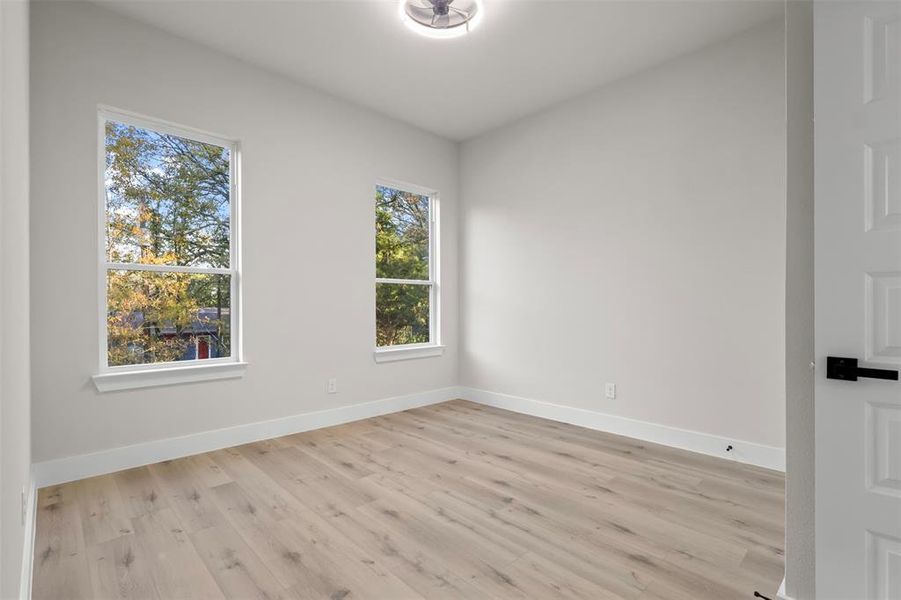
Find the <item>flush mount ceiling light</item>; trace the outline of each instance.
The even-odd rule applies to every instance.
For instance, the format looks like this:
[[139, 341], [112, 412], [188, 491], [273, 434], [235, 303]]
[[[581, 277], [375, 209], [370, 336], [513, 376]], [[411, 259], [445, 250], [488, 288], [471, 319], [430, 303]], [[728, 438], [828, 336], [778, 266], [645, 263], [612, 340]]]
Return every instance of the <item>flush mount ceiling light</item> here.
[[483, 9], [482, 0], [402, 0], [400, 4], [401, 18], [407, 27], [424, 36], [435, 38], [453, 38], [467, 34], [476, 26], [483, 16]]

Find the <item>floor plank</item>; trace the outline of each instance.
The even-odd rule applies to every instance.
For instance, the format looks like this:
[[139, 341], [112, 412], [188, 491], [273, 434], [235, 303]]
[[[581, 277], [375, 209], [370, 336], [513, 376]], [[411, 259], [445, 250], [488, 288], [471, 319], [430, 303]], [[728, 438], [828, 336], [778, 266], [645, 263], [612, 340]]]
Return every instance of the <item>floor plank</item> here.
[[453, 401], [340, 426], [296, 434], [43, 489], [39, 491], [33, 598], [233, 598], [298, 599], [547, 598], [653, 600], [751, 598], [755, 589], [774, 597], [783, 569], [784, 476], [780, 473], [466, 402]]

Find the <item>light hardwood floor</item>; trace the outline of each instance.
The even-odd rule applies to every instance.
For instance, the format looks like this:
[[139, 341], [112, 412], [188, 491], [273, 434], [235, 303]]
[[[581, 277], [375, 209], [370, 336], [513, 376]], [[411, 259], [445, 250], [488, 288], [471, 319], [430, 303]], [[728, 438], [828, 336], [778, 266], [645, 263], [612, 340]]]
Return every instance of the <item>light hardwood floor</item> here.
[[556, 598], [674, 600], [752, 598], [754, 589], [774, 598], [783, 570], [783, 476], [779, 473], [465, 402], [452, 402], [171, 461], [39, 490], [33, 598], [324, 598], [336, 600], [360, 598]]

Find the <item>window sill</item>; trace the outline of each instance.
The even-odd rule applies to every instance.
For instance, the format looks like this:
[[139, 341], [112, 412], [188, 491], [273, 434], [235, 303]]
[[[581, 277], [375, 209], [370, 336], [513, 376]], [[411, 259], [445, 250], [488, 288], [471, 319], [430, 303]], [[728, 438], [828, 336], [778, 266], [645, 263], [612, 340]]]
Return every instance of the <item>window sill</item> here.
[[374, 353], [374, 358], [376, 363], [390, 362], [440, 356], [444, 353], [445, 346], [441, 345], [428, 345], [430, 346], [407, 347], [401, 347], [377, 349]]
[[102, 393], [115, 391], [216, 380], [238, 378], [243, 376], [248, 363], [242, 362], [231, 362], [206, 365], [197, 365], [117, 372], [102, 373], [91, 377], [98, 391]]

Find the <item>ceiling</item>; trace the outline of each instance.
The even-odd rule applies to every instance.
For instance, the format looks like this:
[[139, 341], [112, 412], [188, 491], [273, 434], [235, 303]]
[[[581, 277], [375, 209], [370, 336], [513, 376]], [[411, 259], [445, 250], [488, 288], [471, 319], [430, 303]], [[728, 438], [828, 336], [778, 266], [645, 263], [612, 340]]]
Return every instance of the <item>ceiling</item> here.
[[297, 1], [230, 0], [215, 1], [98, 0], [104, 7], [265, 68], [453, 140], [464, 140], [623, 76], [719, 40], [782, 14], [782, 3], [759, 0], [655, 1], [485, 0], [485, 16], [479, 27], [463, 38], [435, 40], [419, 36], [402, 25], [396, 0], [347, 1], [343, 0]]

